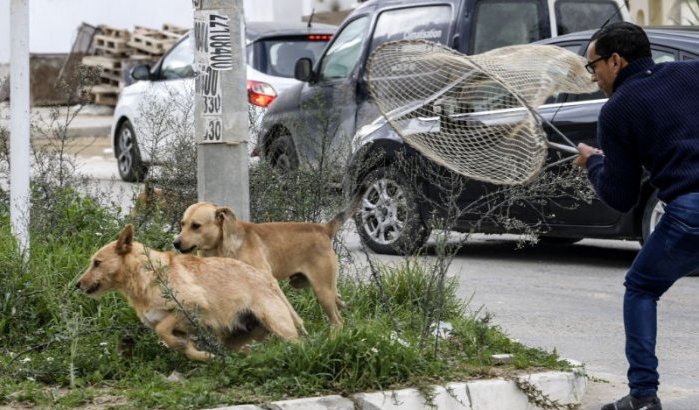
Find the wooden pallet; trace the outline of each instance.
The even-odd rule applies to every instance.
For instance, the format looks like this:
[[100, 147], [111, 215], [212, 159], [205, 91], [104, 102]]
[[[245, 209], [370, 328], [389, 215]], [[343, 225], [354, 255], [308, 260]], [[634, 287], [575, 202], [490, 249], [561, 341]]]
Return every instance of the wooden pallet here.
[[135, 25], [132, 34], [144, 34], [157, 33], [158, 31], [159, 30], [153, 28], [142, 26]]
[[162, 27], [162, 31], [165, 31], [175, 33], [182, 35], [186, 33], [187, 33], [188, 29], [169, 23], [164, 23]]
[[122, 69], [122, 59], [108, 56], [86, 56], [82, 58], [82, 64], [87, 66], [100, 67], [104, 69], [117, 70]]
[[119, 29], [104, 25], [99, 25], [98, 29], [101, 35], [104, 35], [110, 37], [121, 38], [128, 39], [130, 36], [130, 32], [125, 29]]
[[179, 40], [183, 35], [187, 33], [188, 29], [177, 26], [169, 23], [164, 23], [161, 32], [165, 36], [174, 40]]
[[101, 84], [111, 85], [122, 89], [124, 85], [122, 74], [122, 69], [114, 70], [103, 68], [100, 73]]
[[91, 88], [90, 92], [93, 98], [94, 103], [104, 105], [112, 106], [116, 106], [118, 100], [119, 94], [119, 88], [114, 86], [106, 85], [97, 85]]
[[131, 60], [135, 60], [142, 61], [143, 64], [149, 63], [151, 64], [155, 64], [158, 60], [157, 56], [155, 56], [148, 54], [142, 54], [136, 53], [131, 55], [130, 55], [128, 59]]
[[113, 37], [105, 35], [95, 35], [93, 40], [96, 49], [102, 51], [104, 54], [114, 56], [124, 56], [129, 54], [128, 39], [125, 38]]
[[164, 35], [159, 30], [147, 33], [135, 33], [131, 36], [131, 40], [127, 44], [134, 49], [154, 55], [163, 55], [175, 42], [175, 40]]

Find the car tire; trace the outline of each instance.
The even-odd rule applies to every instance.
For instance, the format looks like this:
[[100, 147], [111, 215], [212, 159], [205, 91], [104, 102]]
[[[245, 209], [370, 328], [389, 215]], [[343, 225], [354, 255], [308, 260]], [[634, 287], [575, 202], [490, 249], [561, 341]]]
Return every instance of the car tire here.
[[269, 146], [268, 153], [268, 157], [271, 165], [276, 169], [282, 172], [291, 171], [297, 169], [299, 165], [298, 157], [295, 150], [292, 138], [289, 134], [283, 134], [274, 139]]
[[132, 125], [129, 120], [124, 120], [120, 125], [116, 135], [115, 152], [118, 169], [121, 179], [127, 182], [142, 182], [147, 172], [147, 168], [142, 161], [139, 149], [137, 143], [136, 135]]
[[430, 230], [424, 222], [420, 213], [417, 202], [418, 197], [415, 188], [409, 184], [406, 178], [392, 168], [379, 168], [372, 171], [364, 178], [363, 185], [366, 187], [359, 210], [355, 213], [354, 217], [358, 233], [363, 243], [375, 252], [382, 254], [393, 254], [410, 255], [415, 253], [423, 247], [430, 235]]
[[584, 238], [574, 237], [563, 237], [543, 236], [539, 236], [539, 242], [543, 244], [560, 245], [570, 245], [579, 242]]
[[657, 191], [651, 194], [645, 204], [643, 213], [641, 231], [642, 235], [641, 244], [645, 243], [648, 238], [654, 229], [655, 225], [657, 224], [664, 213], [664, 203], [657, 198]]

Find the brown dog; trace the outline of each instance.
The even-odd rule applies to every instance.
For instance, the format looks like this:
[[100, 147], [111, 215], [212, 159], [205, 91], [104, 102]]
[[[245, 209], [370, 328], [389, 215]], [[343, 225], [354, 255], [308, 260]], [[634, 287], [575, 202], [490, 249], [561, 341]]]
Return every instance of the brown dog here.
[[203, 202], [193, 204], [185, 211], [181, 223], [181, 232], [173, 243], [176, 249], [186, 253], [198, 250], [201, 256], [214, 256], [234, 258], [271, 273], [278, 280], [289, 279], [293, 287], [311, 287], [332, 324], [340, 328], [343, 323], [339, 310], [345, 306], [337, 292], [337, 282], [338, 260], [332, 246], [332, 239], [345, 221], [349, 218], [359, 202], [361, 195], [356, 195], [349, 209], [340, 213], [326, 224], [294, 222], [278, 222], [257, 224], [238, 220], [232, 210]]
[[[115, 289], [124, 295], [143, 323], [153, 329], [163, 342], [170, 348], [181, 350], [192, 360], [208, 360], [213, 354], [197, 349], [190, 338], [197, 325], [208, 329], [226, 346], [238, 351], [253, 339], [260, 339], [270, 332], [287, 341], [298, 340], [297, 326], [304, 334], [303, 323], [289, 303], [276, 281], [265, 272], [260, 271], [244, 263], [228, 258], [202, 258], [191, 255], [182, 255], [171, 252], [158, 252], [134, 241], [134, 230], [132, 225], [127, 225], [117, 240], [105, 246], [95, 253], [87, 270], [80, 278], [76, 286], [94, 298], [108, 290]], [[173, 297], [167, 298], [163, 296], [163, 285], [172, 290]], [[186, 316], [187, 312], [196, 312], [197, 324]]]

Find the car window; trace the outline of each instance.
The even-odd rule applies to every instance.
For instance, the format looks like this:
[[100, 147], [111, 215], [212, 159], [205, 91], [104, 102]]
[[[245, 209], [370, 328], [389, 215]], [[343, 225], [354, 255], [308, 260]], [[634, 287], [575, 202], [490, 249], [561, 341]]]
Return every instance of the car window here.
[[691, 61], [699, 59], [699, 56], [694, 55], [689, 53], [688, 53], [685, 52], [681, 53], [681, 61]]
[[558, 30], [559, 35], [580, 31], [599, 28], [609, 19], [609, 23], [622, 21], [622, 17], [617, 5], [615, 2], [607, 0], [558, 0], [555, 5], [555, 11]]
[[173, 47], [169, 53], [163, 59], [160, 69], [160, 78], [167, 80], [189, 78], [194, 77], [194, 71], [193, 67], [194, 61], [193, 45], [191, 36], [187, 36], [185, 39]]
[[672, 62], [677, 60], [676, 52], [674, 50], [652, 49], [652, 57], [655, 63]]
[[358, 64], [360, 55], [369, 24], [369, 19], [366, 15], [351, 22], [338, 34], [322, 60], [319, 73], [319, 80], [327, 80], [347, 78], [354, 70]]
[[371, 51], [383, 42], [408, 39], [423, 39], [447, 44], [449, 29], [452, 19], [452, 11], [450, 5], [439, 5], [435, 6], [414, 7], [390, 10], [381, 13], [378, 18], [371, 45]]
[[[559, 47], [566, 49], [566, 50], [579, 55], [580, 50], [583, 45], [582, 43], [577, 43], [569, 42], [571, 43], [558, 44]], [[547, 98], [544, 104], [550, 104], [558, 102], [563, 102], [566, 98], [566, 94], [557, 92]]]
[[[677, 60], [677, 56], [675, 50], [662, 49], [651, 47], [652, 56], [653, 60], [657, 63], [669, 62]], [[589, 100], [602, 99], [607, 98], [601, 90], [599, 90], [593, 93], [583, 94], [572, 96], [568, 101], [584, 101]]]
[[333, 37], [330, 35], [322, 35], [314, 35], [266, 39], [247, 46], [247, 62], [256, 70], [269, 75], [290, 78], [294, 78], [294, 73], [295, 63], [301, 58], [310, 58], [314, 63], [319, 58], [327, 43]]
[[474, 54], [480, 53], [500, 47], [529, 43], [547, 37], [544, 29], [541, 25], [542, 17], [541, 2], [532, 0], [482, 0], [476, 4], [473, 17], [474, 25], [472, 39], [473, 45], [472, 49]]
[[533, 0], [482, 0], [477, 3], [472, 20], [475, 22], [472, 37], [473, 45], [472, 49], [474, 54], [481, 53], [495, 48], [518, 44], [524, 44], [541, 39], [546, 36], [545, 29], [540, 23], [542, 14], [541, 2]]

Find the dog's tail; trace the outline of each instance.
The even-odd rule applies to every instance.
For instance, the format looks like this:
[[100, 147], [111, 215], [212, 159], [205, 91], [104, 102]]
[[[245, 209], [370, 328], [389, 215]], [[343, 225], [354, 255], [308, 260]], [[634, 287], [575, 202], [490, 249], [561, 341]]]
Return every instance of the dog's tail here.
[[360, 186], [355, 192], [351, 199], [349, 206], [340, 212], [325, 225], [327, 229], [328, 236], [332, 239], [337, 233], [345, 222], [354, 215], [361, 202], [366, 189], [364, 186]]

